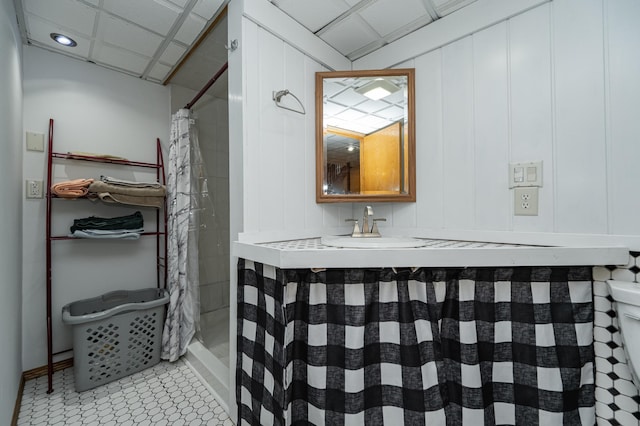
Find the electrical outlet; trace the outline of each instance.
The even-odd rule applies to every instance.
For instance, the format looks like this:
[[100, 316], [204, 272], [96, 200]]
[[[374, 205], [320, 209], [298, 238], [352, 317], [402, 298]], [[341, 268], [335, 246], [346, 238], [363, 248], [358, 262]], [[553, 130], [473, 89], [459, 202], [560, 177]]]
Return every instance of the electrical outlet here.
[[26, 180], [26, 198], [31, 199], [43, 198], [43, 180]]
[[514, 215], [537, 216], [538, 214], [538, 187], [516, 187], [514, 190]]

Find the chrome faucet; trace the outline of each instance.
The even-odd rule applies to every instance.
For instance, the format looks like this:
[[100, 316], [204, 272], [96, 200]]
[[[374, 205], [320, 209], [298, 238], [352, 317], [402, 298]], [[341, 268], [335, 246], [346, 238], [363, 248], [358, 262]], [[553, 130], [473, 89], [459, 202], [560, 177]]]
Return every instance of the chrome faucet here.
[[364, 209], [362, 223], [362, 234], [366, 234], [371, 233], [371, 228], [369, 227], [369, 223], [368, 219], [370, 215], [371, 216], [373, 220], [373, 210], [371, 206], [365, 206]]
[[[376, 221], [386, 221], [386, 218], [381, 218], [373, 219], [373, 208], [370, 206], [365, 206], [362, 221], [362, 226], [360, 229], [357, 219], [349, 219], [345, 220], [354, 222], [354, 227], [351, 236], [356, 238], [360, 238], [381, 237]], [[369, 216], [371, 218], [372, 226], [369, 225]]]

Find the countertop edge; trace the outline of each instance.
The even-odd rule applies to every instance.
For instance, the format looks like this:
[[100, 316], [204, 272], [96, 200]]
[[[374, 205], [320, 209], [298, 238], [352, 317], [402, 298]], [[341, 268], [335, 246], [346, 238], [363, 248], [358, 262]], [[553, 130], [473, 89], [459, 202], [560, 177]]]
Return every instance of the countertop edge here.
[[358, 268], [381, 267], [462, 267], [537, 266], [578, 266], [627, 265], [629, 257], [629, 248], [620, 246], [574, 247], [491, 247], [465, 248], [430, 248], [426, 247], [402, 249], [358, 249], [336, 248], [308, 249], [280, 249], [255, 243], [232, 242], [232, 255], [282, 268]]

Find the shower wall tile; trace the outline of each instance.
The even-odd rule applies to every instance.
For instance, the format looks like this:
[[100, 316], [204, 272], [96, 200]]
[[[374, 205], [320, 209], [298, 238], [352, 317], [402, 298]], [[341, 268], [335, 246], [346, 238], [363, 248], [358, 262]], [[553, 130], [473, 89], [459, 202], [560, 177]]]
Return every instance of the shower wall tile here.
[[595, 376], [596, 390], [596, 417], [598, 426], [636, 425], [640, 424], [640, 396], [638, 390], [633, 382], [626, 355], [624, 351], [616, 313], [605, 280], [613, 279], [637, 282], [637, 275], [640, 271], [636, 265], [637, 253], [631, 252], [629, 263], [625, 266], [600, 266], [593, 268], [594, 288], [594, 343], [596, 372]]
[[221, 300], [223, 301], [223, 307], [228, 307], [230, 303], [229, 304], [230, 298], [230, 285], [227, 284], [229, 283], [223, 283], [222, 288], [222, 296]]
[[201, 282], [200, 289], [200, 311], [201, 315], [211, 310], [215, 300], [213, 289], [211, 284], [202, 284]]
[[224, 256], [213, 257], [207, 258], [204, 267], [206, 280], [201, 278], [201, 283], [206, 284], [224, 281], [228, 281], [228, 277], [225, 271], [225, 262], [228, 263], [228, 259]]
[[205, 314], [229, 306], [229, 284], [230, 278], [229, 267], [230, 241], [229, 232], [230, 228], [229, 201], [229, 152], [228, 103], [226, 99], [211, 98], [208, 103], [197, 109], [198, 119], [199, 140], [205, 164], [207, 181], [210, 197], [213, 207], [213, 215], [208, 215], [203, 222], [207, 227], [200, 230], [199, 248], [200, 292], [201, 314]]
[[[201, 315], [229, 306], [228, 292], [229, 282], [216, 282], [200, 286], [201, 289], [200, 308]], [[224, 295], [226, 291], [227, 296]]]

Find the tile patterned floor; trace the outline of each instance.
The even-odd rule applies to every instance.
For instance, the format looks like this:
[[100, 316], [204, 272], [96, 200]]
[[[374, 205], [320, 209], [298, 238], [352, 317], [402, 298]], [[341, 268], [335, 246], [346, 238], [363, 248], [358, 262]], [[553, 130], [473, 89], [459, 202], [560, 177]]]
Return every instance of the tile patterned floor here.
[[187, 364], [180, 360], [175, 363], [162, 362], [151, 368], [97, 388], [78, 393], [74, 389], [73, 367], [54, 373], [53, 394], [47, 394], [47, 376], [26, 381], [17, 425], [98, 425], [127, 426], [200, 425], [233, 426], [232, 421]]

